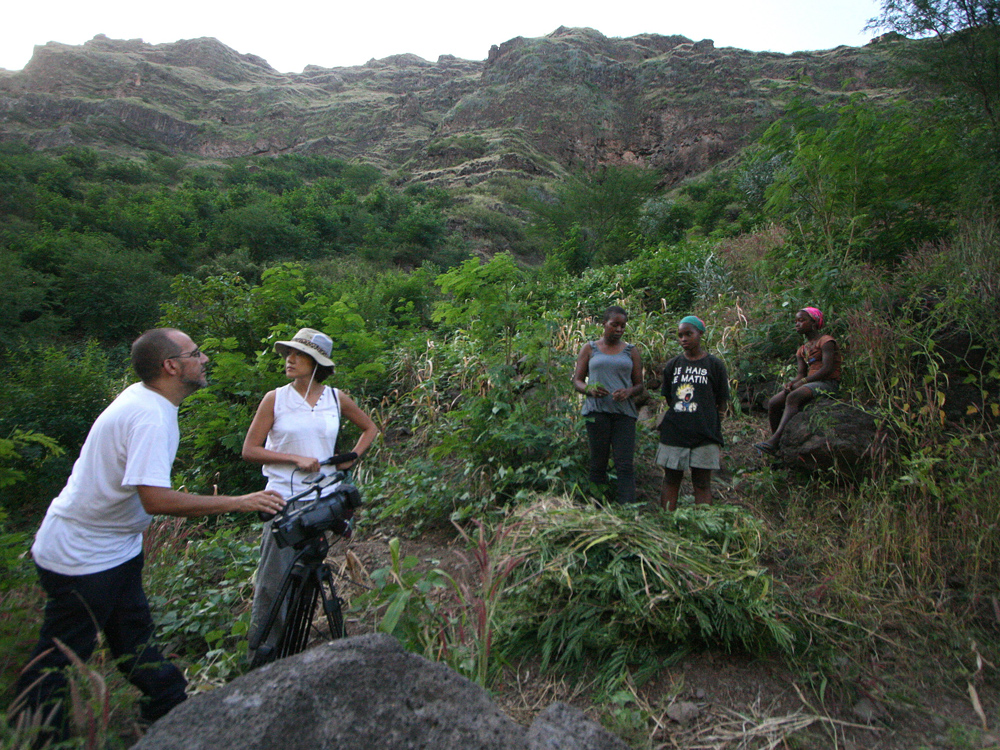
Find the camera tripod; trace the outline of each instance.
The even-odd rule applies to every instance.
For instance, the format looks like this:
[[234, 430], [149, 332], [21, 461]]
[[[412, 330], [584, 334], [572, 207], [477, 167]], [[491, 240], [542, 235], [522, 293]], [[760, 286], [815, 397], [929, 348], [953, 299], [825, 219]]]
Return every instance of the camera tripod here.
[[[331, 638], [336, 639], [346, 635], [342, 611], [342, 601], [337, 595], [330, 568], [324, 560], [330, 545], [324, 533], [296, 547], [297, 553], [293, 563], [287, 571], [262, 627], [250, 640], [249, 647], [255, 651], [250, 668], [259, 667], [273, 660], [301, 652], [307, 647], [317, 603], [321, 598]], [[281, 629], [275, 646], [263, 645], [274, 627]], [[283, 607], [285, 611], [284, 624], [278, 623]]]

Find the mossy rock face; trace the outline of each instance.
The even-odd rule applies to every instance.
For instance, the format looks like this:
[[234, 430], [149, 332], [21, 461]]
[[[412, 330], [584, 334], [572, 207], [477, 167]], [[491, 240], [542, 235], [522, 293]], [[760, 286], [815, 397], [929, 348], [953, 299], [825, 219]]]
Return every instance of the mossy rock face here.
[[[99, 36], [80, 46], [51, 43], [39, 47], [23, 71], [0, 71], [0, 140], [21, 139], [38, 148], [61, 147], [71, 143], [129, 151], [156, 149], [214, 158], [303, 151], [367, 160], [391, 171], [403, 167], [419, 181], [426, 171], [436, 183], [470, 184], [468, 164], [476, 161], [476, 179], [493, 172], [555, 173], [610, 164], [640, 164], [664, 172], [665, 185], [710, 168], [733, 155], [780, 114], [791, 95], [825, 101], [861, 90], [888, 95], [885, 58], [876, 46], [784, 55], [715, 47], [712, 41], [646, 34], [624, 39], [606, 37], [597, 30], [561, 27], [544, 38], [515, 38], [492, 48], [484, 62], [443, 56], [434, 63], [405, 53], [351, 67], [327, 69], [310, 66], [300, 73], [279, 73], [257, 56], [239, 53], [212, 38], [156, 45]], [[513, 165], [492, 157], [504, 154], [515, 140], [534, 156]]]

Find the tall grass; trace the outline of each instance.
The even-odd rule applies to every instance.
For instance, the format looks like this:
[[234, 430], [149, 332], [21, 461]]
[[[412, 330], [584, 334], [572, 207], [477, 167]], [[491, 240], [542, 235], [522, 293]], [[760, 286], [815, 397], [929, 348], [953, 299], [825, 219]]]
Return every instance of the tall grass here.
[[731, 506], [684, 508], [672, 514], [633, 507], [598, 509], [578, 506], [566, 499], [547, 497], [515, 512], [517, 524], [502, 545], [526, 561], [516, 570], [507, 603], [503, 651], [509, 656], [539, 654], [543, 669], [552, 664], [575, 669], [595, 664], [605, 685], [623, 679], [631, 666], [646, 674], [657, 669], [669, 648], [669, 653], [706, 643], [728, 650], [792, 653], [796, 637], [774, 595], [772, 579], [760, 565], [761, 526], [749, 515]]
[[459, 526], [459, 533], [469, 546], [473, 565], [470, 576], [453, 576], [439, 569], [420, 570], [416, 557], [401, 557], [399, 538], [390, 541], [391, 565], [371, 573], [375, 588], [352, 601], [353, 610], [374, 618], [380, 631], [394, 635], [410, 650], [445, 663], [484, 687], [488, 687], [499, 670], [493, 655], [494, 635], [499, 625], [501, 603], [507, 591], [509, 575], [523, 562], [523, 558], [503, 553], [501, 541], [512, 531], [510, 527], [501, 526], [490, 536], [483, 524], [476, 522], [478, 533], [475, 539]]

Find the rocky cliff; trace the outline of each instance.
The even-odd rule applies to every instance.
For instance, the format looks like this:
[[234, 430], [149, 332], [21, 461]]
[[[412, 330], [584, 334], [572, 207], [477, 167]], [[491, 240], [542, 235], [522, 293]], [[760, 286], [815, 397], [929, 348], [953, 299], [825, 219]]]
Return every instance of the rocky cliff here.
[[775, 117], [793, 94], [824, 99], [855, 91], [887, 90], [887, 64], [877, 45], [784, 55], [715, 47], [712, 41], [648, 34], [625, 39], [611, 39], [594, 30], [560, 28], [544, 38], [515, 38], [492, 48], [484, 62], [443, 56], [433, 63], [412, 55], [399, 55], [347, 68], [308, 67], [300, 74], [279, 74], [260, 57], [239, 54], [213, 38], [159, 45], [99, 36], [79, 47], [52, 43], [38, 47], [23, 72], [0, 71], [0, 140], [23, 139], [41, 149], [80, 144], [126, 151], [156, 149], [214, 158], [293, 152], [313, 152], [369, 160], [412, 179], [451, 184], [473, 184], [495, 173], [552, 174], [609, 163], [638, 163], [661, 170], [667, 185], [731, 157]]

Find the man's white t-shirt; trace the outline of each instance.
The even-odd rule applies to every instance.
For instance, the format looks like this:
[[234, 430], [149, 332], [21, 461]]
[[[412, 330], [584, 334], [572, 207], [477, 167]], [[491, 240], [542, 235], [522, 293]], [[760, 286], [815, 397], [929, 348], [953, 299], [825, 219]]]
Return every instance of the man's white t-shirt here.
[[65, 487], [50, 505], [32, 547], [33, 560], [43, 569], [66, 575], [85, 575], [110, 569], [135, 557], [142, 550], [142, 534], [152, 519], [143, 509], [137, 490], [138, 485], [170, 488], [172, 468], [179, 441], [177, 417], [178, 407], [163, 396], [138, 382], [124, 390], [94, 422]]

